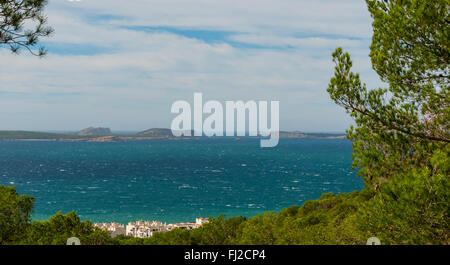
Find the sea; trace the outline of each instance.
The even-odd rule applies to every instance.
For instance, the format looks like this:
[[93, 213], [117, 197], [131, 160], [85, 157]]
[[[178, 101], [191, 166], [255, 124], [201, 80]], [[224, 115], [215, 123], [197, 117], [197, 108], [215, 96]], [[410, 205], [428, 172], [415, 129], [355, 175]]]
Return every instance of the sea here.
[[30, 195], [36, 198], [32, 220], [45, 220], [59, 211], [66, 213], [74, 210], [82, 220], [90, 220], [94, 222], [117, 222], [125, 224], [137, 220], [156, 220], [169, 223], [194, 221], [198, 217], [218, 216], [223, 213], [228, 217], [239, 216], [251, 217], [269, 211], [279, 211], [283, 208], [295, 205], [301, 206], [305, 201], [320, 198], [323, 193], [344, 193], [363, 189], [363, 182], [351, 168], [351, 143], [345, 139], [282, 139], [276, 148], [260, 148], [260, 140], [252, 138], [200, 138], [180, 140], [135, 140], [116, 142], [20, 141], [0, 141], [0, 185], [15, 186], [18, 193]]

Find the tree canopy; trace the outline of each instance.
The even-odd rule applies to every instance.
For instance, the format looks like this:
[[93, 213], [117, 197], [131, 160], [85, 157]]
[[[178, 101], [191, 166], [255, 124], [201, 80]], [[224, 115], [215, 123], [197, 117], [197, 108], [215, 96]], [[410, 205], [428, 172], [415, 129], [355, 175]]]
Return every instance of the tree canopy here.
[[33, 207], [34, 202], [34, 198], [30, 196], [24, 195], [19, 196], [14, 187], [7, 187], [0, 185], [0, 244], [8, 242], [12, 242], [16, 241], [20, 239], [20, 235], [24, 233], [27, 229], [30, 222], [30, 217]]
[[349, 138], [353, 141], [354, 155], [354, 166], [359, 168], [367, 186], [376, 189], [383, 180], [394, 174], [402, 172], [414, 166], [426, 166], [431, 168], [431, 159], [434, 151], [443, 149], [450, 141], [449, 125], [450, 115], [449, 70], [450, 55], [449, 22], [449, 0], [420, 1], [416, 0], [392, 0], [388, 1], [366, 0], [373, 22], [373, 35], [370, 55], [373, 67], [383, 81], [387, 83], [387, 87], [368, 89], [366, 84], [362, 83], [359, 74], [351, 72], [352, 63], [350, 55], [339, 48], [333, 53], [333, 60], [336, 64], [335, 73], [329, 84], [328, 92], [334, 101], [345, 108], [356, 121], [356, 128], [352, 127], [348, 132]]
[[43, 11], [47, 3], [47, 0], [0, 0], [0, 47], [4, 45], [8, 47], [12, 52], [17, 53], [21, 50], [24, 49], [28, 51], [33, 55], [42, 56], [46, 54], [46, 50], [43, 46], [37, 47], [39, 40], [43, 37], [48, 37], [53, 33], [53, 29], [47, 25], [47, 19]]
[[356, 126], [348, 130], [348, 137], [353, 143], [353, 166], [358, 169], [365, 182], [366, 189], [375, 191], [373, 199], [361, 204], [355, 221], [358, 225], [360, 230], [369, 235], [378, 235], [385, 242], [396, 244], [448, 244], [450, 236], [449, 211], [450, 185], [449, 179], [450, 149], [450, 111], [449, 76], [450, 49], [449, 28], [449, 0], [420, 1], [416, 0], [367, 0], [367, 5], [373, 19], [373, 35], [370, 55], [373, 68], [386, 84], [385, 88], [367, 88], [366, 84], [362, 83], [359, 74], [351, 72], [352, 63], [350, 55], [339, 48], [332, 55], [336, 65], [334, 74], [328, 88], [331, 98], [339, 105], [343, 106], [355, 120]]

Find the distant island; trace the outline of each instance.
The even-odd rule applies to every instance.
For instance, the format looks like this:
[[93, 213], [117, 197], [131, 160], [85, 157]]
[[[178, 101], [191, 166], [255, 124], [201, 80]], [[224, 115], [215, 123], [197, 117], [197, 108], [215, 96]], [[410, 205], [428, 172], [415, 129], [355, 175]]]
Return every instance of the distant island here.
[[98, 128], [92, 127], [90, 127], [77, 132], [77, 135], [82, 136], [90, 136], [107, 135], [111, 135], [112, 133], [110, 129], [111, 128], [107, 128], [97, 127]]
[[[77, 132], [69, 133], [54, 133], [46, 132], [24, 131], [0, 131], [0, 140], [44, 140], [67, 141], [79, 141], [102, 142], [108, 142], [130, 140], [166, 139], [185, 139], [200, 138], [198, 137], [175, 137], [170, 129], [164, 128], [154, 128], [133, 134], [124, 135], [122, 134], [114, 134], [110, 128], [94, 127], [89, 127]], [[345, 138], [345, 134], [331, 133], [307, 133], [296, 131], [290, 132], [284, 131], [280, 131], [280, 138], [326, 138], [330, 139], [341, 138]]]
[[279, 137], [282, 138], [345, 138], [345, 133], [307, 133], [296, 131], [290, 132], [284, 131], [280, 131], [280, 133]]

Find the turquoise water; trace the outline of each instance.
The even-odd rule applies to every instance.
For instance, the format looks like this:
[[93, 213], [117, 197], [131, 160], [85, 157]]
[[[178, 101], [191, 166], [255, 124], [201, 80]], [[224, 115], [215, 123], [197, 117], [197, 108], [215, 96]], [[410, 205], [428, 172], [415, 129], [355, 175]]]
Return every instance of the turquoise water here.
[[74, 209], [81, 218], [99, 222], [109, 222], [113, 221], [125, 223], [139, 219], [169, 222], [194, 221], [196, 217], [216, 216], [224, 212], [228, 216], [254, 216], [269, 210], [277, 211], [295, 204], [300, 205], [307, 200], [316, 199], [326, 192], [340, 193], [363, 189], [362, 182], [350, 168], [351, 160], [351, 142], [343, 139], [281, 139], [277, 148], [261, 149], [258, 139], [204, 139], [196, 140], [156, 140], [113, 142], [4, 141], [0, 141], [0, 185], [16, 186], [19, 193], [35, 196], [35, 209], [32, 219], [43, 220], [60, 211], [66, 213]]

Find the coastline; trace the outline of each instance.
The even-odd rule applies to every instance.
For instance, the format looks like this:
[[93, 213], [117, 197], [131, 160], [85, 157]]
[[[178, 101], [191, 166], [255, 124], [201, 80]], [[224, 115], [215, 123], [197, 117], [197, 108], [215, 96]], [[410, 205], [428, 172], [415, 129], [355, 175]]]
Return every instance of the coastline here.
[[[86, 138], [0, 138], [0, 141], [50, 141], [73, 142], [117, 142], [133, 140], [190, 140], [196, 140], [204, 138], [214, 138], [212, 137], [205, 137], [207, 136], [197, 137], [194, 136], [190, 137], [179, 137], [157, 136], [153, 136], [149, 137], [143, 136], [122, 136], [114, 135], [112, 136], [102, 136]], [[280, 136], [279, 139], [344, 139], [347, 137], [344, 135], [331, 135], [327, 136]], [[241, 140], [242, 136], [240, 137], [225, 137], [228, 138], [233, 138], [236, 140]], [[252, 137], [244, 136], [246, 138], [258, 138], [259, 136]]]

